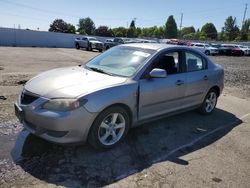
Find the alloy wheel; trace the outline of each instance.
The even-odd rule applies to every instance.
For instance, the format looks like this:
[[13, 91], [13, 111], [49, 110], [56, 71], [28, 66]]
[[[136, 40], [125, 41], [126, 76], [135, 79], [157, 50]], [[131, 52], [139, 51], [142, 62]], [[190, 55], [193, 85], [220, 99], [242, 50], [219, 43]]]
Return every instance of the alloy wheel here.
[[107, 116], [104, 119], [101, 123], [98, 130], [98, 138], [99, 140], [102, 144], [107, 146], [112, 145], [118, 142], [122, 137], [125, 131], [126, 123], [124, 116], [120, 113], [112, 113]]
[[210, 113], [215, 108], [217, 100], [217, 96], [215, 92], [210, 92], [207, 97], [205, 102], [206, 102], [205, 108], [206, 112]]

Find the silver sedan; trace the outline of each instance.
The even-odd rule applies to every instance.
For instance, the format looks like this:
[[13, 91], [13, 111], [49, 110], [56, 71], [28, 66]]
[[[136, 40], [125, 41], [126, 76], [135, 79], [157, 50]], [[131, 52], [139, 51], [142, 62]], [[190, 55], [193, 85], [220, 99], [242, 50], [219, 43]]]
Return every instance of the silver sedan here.
[[208, 114], [212, 113], [216, 106], [217, 100], [223, 89], [223, 85], [224, 71], [220, 66], [214, 63], [207, 57], [199, 51], [185, 47], [167, 45], [163, 44], [128, 44], [115, 47], [90, 60], [87, 64], [74, 67], [62, 68], [51, 70], [40, 74], [27, 82], [20, 94], [15, 107], [16, 115], [26, 128], [32, 133], [52, 142], [61, 143], [83, 143], [87, 141], [96, 148], [101, 149], [105, 149], [110, 148], [118, 144], [126, 135], [130, 128], [161, 117], [178, 113], [194, 109], [198, 109], [203, 114]]

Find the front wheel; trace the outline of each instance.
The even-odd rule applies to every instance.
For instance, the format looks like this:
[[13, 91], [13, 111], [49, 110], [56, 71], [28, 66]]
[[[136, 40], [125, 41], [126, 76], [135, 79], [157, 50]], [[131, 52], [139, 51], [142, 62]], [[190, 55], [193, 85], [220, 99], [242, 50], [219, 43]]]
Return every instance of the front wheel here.
[[127, 132], [128, 132], [130, 119], [128, 114], [126, 110], [118, 106], [114, 106], [116, 107], [111, 107], [107, 109], [100, 113], [94, 122], [91, 128], [88, 140], [91, 145], [95, 148], [99, 150], [104, 149], [108, 149], [113, 147], [120, 143], [122, 139], [126, 136]]
[[88, 43], [87, 51], [92, 51], [92, 44], [90, 43]]
[[205, 53], [206, 55], [210, 55], [210, 51], [206, 50]]
[[80, 45], [77, 43], [75, 46], [75, 48], [79, 50], [80, 49]]
[[218, 94], [216, 90], [212, 89], [211, 89], [206, 96], [200, 108], [199, 107], [199, 111], [203, 114], [208, 115], [206, 114], [211, 114], [214, 110], [216, 106], [218, 97]]

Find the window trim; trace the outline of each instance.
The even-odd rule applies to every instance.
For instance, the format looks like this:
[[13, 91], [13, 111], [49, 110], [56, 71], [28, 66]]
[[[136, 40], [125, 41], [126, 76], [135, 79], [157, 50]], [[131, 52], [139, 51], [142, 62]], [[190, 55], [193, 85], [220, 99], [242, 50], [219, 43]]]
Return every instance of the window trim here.
[[165, 50], [156, 55], [157, 56], [153, 58], [148, 66], [143, 73], [140, 78], [140, 80], [143, 79], [147, 79], [151, 78], [149, 76], [150, 71], [154, 69], [152, 67], [155, 65], [162, 55], [169, 53], [178, 52], [179, 54], [179, 72], [175, 74], [172, 74], [168, 75], [168, 76], [180, 74], [185, 72], [185, 63], [184, 65], [185, 61], [184, 62], [185, 58], [183, 55], [185, 55], [185, 52], [181, 49], [169, 49], [171, 50], [167, 49], [169, 50]]

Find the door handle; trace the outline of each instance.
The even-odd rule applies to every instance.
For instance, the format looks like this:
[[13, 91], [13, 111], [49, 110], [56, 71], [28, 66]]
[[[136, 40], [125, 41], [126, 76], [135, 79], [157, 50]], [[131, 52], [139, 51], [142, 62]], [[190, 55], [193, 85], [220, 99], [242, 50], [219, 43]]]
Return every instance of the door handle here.
[[184, 84], [184, 81], [182, 80], [177, 80], [176, 83], [176, 85], [180, 86], [180, 85]]
[[208, 76], [206, 74], [203, 78], [204, 80], [208, 80]]

